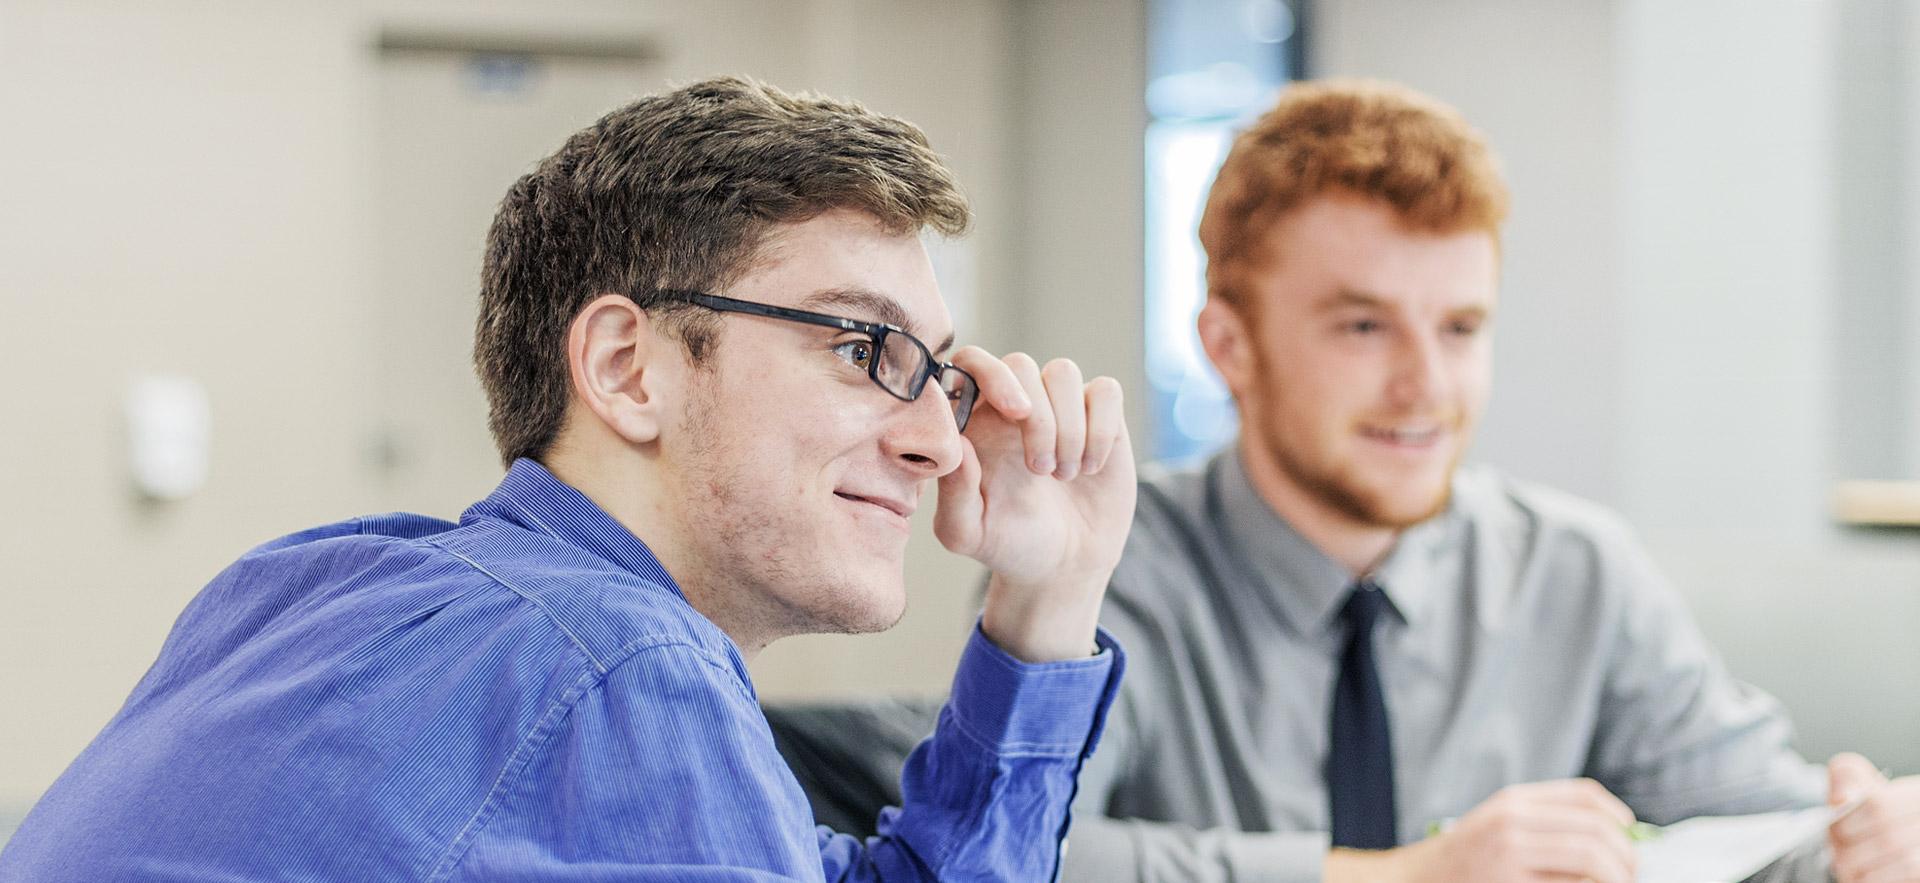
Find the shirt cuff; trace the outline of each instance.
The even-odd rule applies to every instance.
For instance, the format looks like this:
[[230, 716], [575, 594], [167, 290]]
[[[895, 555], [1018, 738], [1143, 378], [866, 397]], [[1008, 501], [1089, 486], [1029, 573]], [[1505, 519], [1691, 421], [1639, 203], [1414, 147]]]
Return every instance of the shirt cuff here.
[[948, 713], [965, 734], [1000, 755], [1089, 756], [1095, 747], [1124, 670], [1124, 653], [1115, 639], [1103, 628], [1096, 631], [1097, 654], [1085, 658], [1043, 663], [1025, 663], [1007, 653], [985, 636], [977, 622], [955, 675]]

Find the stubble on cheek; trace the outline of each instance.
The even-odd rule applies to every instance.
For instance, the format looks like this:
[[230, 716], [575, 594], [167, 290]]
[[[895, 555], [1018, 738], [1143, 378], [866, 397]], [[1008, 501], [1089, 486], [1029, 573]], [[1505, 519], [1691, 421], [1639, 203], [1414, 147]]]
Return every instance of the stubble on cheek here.
[[[1269, 405], [1264, 419], [1254, 426], [1264, 446], [1288, 481], [1327, 508], [1350, 522], [1374, 527], [1403, 529], [1432, 518], [1446, 509], [1451, 499], [1451, 477], [1464, 450], [1453, 450], [1437, 486], [1409, 501], [1406, 486], [1380, 487], [1380, 476], [1369, 473], [1366, 465], [1354, 458], [1352, 450], [1342, 451], [1346, 434], [1359, 431], [1353, 426], [1341, 424], [1321, 435], [1313, 407], [1297, 410], [1290, 406], [1284, 381], [1268, 369], [1265, 355], [1255, 351], [1259, 369], [1254, 394]], [[1457, 415], [1447, 421], [1449, 430], [1457, 432], [1462, 419]]]
[[807, 446], [803, 438], [758, 449], [727, 433], [711, 419], [691, 414], [684, 425], [689, 433], [684, 485], [696, 498], [689, 517], [690, 540], [700, 546], [709, 592], [727, 595], [721, 602], [763, 634], [774, 636], [821, 632], [859, 633], [883, 630], [899, 620], [898, 610], [879, 610], [872, 596], [876, 588], [859, 576], [863, 569], [837, 557], [860, 551], [845, 546], [846, 516], [831, 498], [819, 499], [804, 479], [808, 465], [794, 461], [793, 451]]

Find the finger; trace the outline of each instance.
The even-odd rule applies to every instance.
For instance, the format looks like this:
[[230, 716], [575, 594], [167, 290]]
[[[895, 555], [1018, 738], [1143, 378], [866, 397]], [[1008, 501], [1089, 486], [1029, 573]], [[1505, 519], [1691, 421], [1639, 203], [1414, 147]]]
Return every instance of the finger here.
[[1048, 362], [1041, 372], [1041, 378], [1048, 397], [1052, 404], [1055, 423], [1054, 476], [1062, 480], [1071, 480], [1079, 473], [1084, 455], [1087, 430], [1087, 409], [1084, 380], [1080, 369], [1071, 359], [1059, 358]]
[[1832, 825], [1830, 831], [1836, 843], [1844, 845], [1864, 842], [1887, 834], [1920, 828], [1920, 802], [1912, 788], [1903, 784], [1899, 786], [1883, 785], [1874, 790], [1854, 809]]
[[1614, 824], [1623, 829], [1633, 824], [1636, 817], [1626, 804], [1595, 780], [1587, 778], [1569, 780], [1541, 783], [1537, 795], [1541, 800], [1578, 807], [1600, 814], [1612, 820]]
[[1026, 390], [1007, 363], [977, 346], [969, 345], [957, 350], [951, 363], [965, 370], [974, 377], [980, 391], [979, 398], [1011, 422], [1023, 419], [1033, 410], [1033, 403]]
[[1096, 474], [1104, 468], [1125, 428], [1123, 392], [1118, 382], [1110, 377], [1101, 376], [1086, 384], [1084, 393], [1087, 406], [1087, 438], [1082, 470], [1088, 474]]
[[1846, 880], [1855, 880], [1867, 877], [1891, 865], [1897, 866], [1905, 849], [1895, 838], [1883, 836], [1835, 848], [1833, 855], [1833, 866], [1836, 876]]
[[961, 437], [961, 463], [952, 471], [938, 479], [938, 498], [934, 524], [935, 535], [947, 549], [965, 555], [976, 549], [980, 543], [984, 511], [984, 501], [981, 491], [982, 471], [978, 456], [969, 438]]
[[1630, 849], [1624, 853], [1614, 849], [1612, 845], [1588, 836], [1556, 833], [1537, 835], [1520, 852], [1522, 868], [1531, 872], [1591, 880], [1595, 883], [1633, 883], [1635, 876], [1634, 861]]
[[1849, 751], [1833, 756], [1828, 763], [1829, 784], [1828, 799], [1829, 806], [1840, 806], [1855, 800], [1885, 782], [1885, 777], [1863, 756]]
[[1056, 467], [1055, 452], [1055, 421], [1054, 412], [1037, 363], [1024, 353], [1012, 353], [1001, 359], [1033, 404], [1025, 418], [1018, 421], [1022, 435], [1026, 462], [1030, 471], [1040, 475], [1051, 474]]
[[1569, 839], [1592, 845], [1609, 853], [1615, 862], [1630, 868], [1634, 861], [1633, 847], [1624, 827], [1609, 814], [1581, 806], [1544, 804], [1528, 812], [1520, 826], [1530, 833], [1559, 839], [1564, 842]]
[[[1858, 883], [1908, 883], [1920, 878], [1920, 855], [1911, 844], [1886, 844], [1892, 848], [1882, 849], [1846, 871], [1847, 876]], [[1836, 874], [1840, 873], [1836, 855]]]

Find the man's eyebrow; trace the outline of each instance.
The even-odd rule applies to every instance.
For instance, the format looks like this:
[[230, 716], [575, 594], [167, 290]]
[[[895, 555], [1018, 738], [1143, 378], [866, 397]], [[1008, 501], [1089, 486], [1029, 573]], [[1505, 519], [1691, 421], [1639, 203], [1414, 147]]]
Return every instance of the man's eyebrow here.
[[[1393, 311], [1397, 308], [1393, 302], [1376, 294], [1353, 289], [1342, 289], [1318, 303], [1316, 307], [1319, 311], [1330, 312], [1345, 309], [1369, 309]], [[1489, 306], [1481, 303], [1472, 303], [1449, 309], [1446, 315], [1450, 319], [1470, 318], [1483, 321], [1491, 312]]]
[[1387, 308], [1391, 305], [1385, 298], [1363, 291], [1342, 288], [1331, 296], [1323, 299], [1316, 305], [1318, 309], [1325, 311], [1356, 307], [1377, 308]]
[[[811, 311], [844, 314], [849, 318], [892, 325], [902, 329], [919, 339], [921, 333], [903, 308], [892, 298], [868, 288], [857, 286], [847, 286], [817, 291], [803, 298], [798, 307]], [[954, 342], [954, 335], [949, 333], [939, 346], [931, 348], [936, 357], [951, 348]]]

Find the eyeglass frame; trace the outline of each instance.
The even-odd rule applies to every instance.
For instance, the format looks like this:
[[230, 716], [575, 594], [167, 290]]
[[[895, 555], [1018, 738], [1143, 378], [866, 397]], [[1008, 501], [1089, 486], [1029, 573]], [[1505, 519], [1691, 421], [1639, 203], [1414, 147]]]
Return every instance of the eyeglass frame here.
[[[875, 351], [865, 371], [874, 385], [901, 401], [910, 402], [917, 400], [930, 379], [947, 371], [958, 372], [972, 388], [972, 395], [967, 398], [964, 412], [957, 405], [952, 409], [958, 431], [964, 432], [979, 398], [979, 383], [971, 373], [949, 362], [939, 362], [923, 341], [901, 327], [886, 323], [867, 322], [834, 315], [715, 295], [696, 290], [656, 289], [654, 293], [672, 300], [690, 304], [718, 312], [734, 312], [862, 333], [872, 339]], [[879, 379], [880, 355], [888, 345], [888, 338], [894, 335], [902, 336], [921, 352], [923, 368], [910, 382], [910, 395], [903, 395], [889, 387]], [[948, 394], [943, 383], [940, 388], [951, 403], [961, 401], [958, 397]]]

